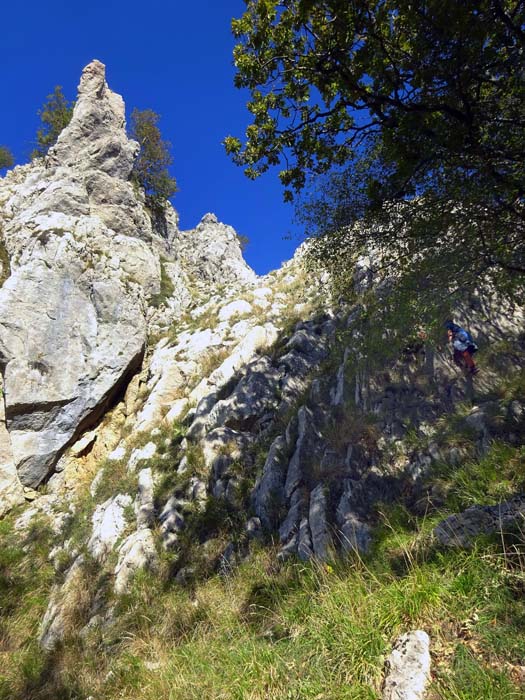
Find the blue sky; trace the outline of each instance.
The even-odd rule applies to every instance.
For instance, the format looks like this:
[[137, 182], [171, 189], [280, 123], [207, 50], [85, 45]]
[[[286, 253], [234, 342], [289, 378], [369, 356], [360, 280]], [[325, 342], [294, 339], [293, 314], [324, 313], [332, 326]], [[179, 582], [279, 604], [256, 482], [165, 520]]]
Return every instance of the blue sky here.
[[173, 143], [174, 171], [180, 190], [173, 200], [181, 218], [181, 229], [193, 228], [206, 212], [211, 211], [251, 240], [244, 256], [259, 274], [266, 272], [290, 257], [301, 239], [299, 230], [293, 223], [293, 206], [284, 204], [276, 170], [251, 183], [225, 154], [221, 142], [227, 134], [242, 136], [250, 118], [245, 106], [247, 95], [233, 87], [231, 19], [241, 15], [245, 6], [243, 0], [204, 0], [192, 3], [180, 0], [92, 0], [88, 2], [76, 0], [27, 0], [23, 2], [1, 2], [0, 14], [2, 36], [0, 86], [4, 106], [0, 113], [0, 143], [11, 148], [18, 162], [26, 162], [38, 125], [37, 111], [56, 84], [62, 85], [67, 96], [74, 98], [82, 67], [95, 57], [106, 64], [109, 86], [124, 97], [129, 115], [133, 107], [153, 109], [161, 115], [160, 127], [164, 137]]

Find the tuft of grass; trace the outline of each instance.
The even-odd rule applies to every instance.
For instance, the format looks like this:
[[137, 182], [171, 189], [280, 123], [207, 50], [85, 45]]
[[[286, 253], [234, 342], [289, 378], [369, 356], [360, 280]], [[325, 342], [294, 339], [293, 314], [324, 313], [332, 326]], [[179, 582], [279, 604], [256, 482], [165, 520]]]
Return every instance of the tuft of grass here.
[[525, 446], [516, 447], [502, 442], [494, 442], [486, 454], [477, 460], [471, 459], [458, 466], [438, 465], [433, 471], [432, 479], [440, 478], [442, 484], [446, 484], [446, 507], [455, 513], [476, 504], [494, 505], [513, 496], [525, 490]]
[[[10, 265], [10, 261], [8, 252], [2, 240], [0, 238], [0, 288], [11, 274]], [[0, 232], [1, 235], [1, 229]]]
[[175, 290], [175, 287], [173, 282], [166, 270], [166, 263], [169, 261], [161, 255], [160, 260], [160, 270], [161, 274], [160, 285], [160, 289], [159, 293], [151, 297], [150, 301], [150, 305], [156, 308], [165, 305], [166, 301], [172, 296]]

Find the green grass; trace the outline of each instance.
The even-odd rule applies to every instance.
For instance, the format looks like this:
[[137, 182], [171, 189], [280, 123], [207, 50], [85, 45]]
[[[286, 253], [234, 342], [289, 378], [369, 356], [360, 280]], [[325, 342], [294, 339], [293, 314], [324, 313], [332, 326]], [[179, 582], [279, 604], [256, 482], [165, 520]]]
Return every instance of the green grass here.
[[0, 238], [0, 288], [5, 281], [10, 275], [10, 261], [8, 253], [6, 248], [2, 240]]
[[442, 466], [434, 471], [434, 480], [438, 477], [447, 485], [447, 505], [450, 510], [456, 512], [463, 510], [475, 504], [494, 505], [510, 498], [514, 495], [525, 490], [525, 446], [516, 447], [500, 442], [495, 442], [481, 459], [477, 460], [471, 459], [456, 467], [450, 466]]
[[[254, 548], [250, 558], [231, 576], [216, 575], [187, 590], [176, 585], [169, 576], [169, 558], [166, 554], [161, 575], [139, 574], [130, 592], [118, 602], [114, 625], [103, 631], [95, 631], [81, 644], [73, 639], [53, 658], [54, 674], [47, 668], [35, 698], [52, 698], [51, 687], [60, 678], [62, 697], [129, 698], [136, 700], [223, 698], [229, 700], [334, 699], [378, 699], [384, 662], [395, 636], [410, 629], [424, 628], [431, 637], [435, 673], [430, 697], [446, 700], [513, 699], [524, 695], [509, 669], [520, 664], [525, 653], [525, 602], [517, 593], [517, 582], [525, 584], [523, 567], [511, 577], [506, 556], [495, 544], [481, 545], [468, 552], [429, 553], [416, 561], [410, 551], [420, 534], [415, 523], [405, 522], [403, 552], [408, 565], [402, 574], [396, 573], [386, 554], [400, 548], [400, 537], [396, 531], [367, 562], [355, 557], [326, 566], [293, 562], [277, 564], [274, 550]], [[38, 678], [47, 661], [29, 656], [25, 662], [35, 668], [22, 670], [22, 678]]]
[[165, 266], [168, 260], [161, 255], [160, 262], [160, 270], [161, 274], [160, 283], [160, 288], [159, 293], [151, 297], [150, 301], [150, 305], [156, 308], [166, 304], [164, 303], [173, 295], [175, 288], [173, 281], [167, 272]]

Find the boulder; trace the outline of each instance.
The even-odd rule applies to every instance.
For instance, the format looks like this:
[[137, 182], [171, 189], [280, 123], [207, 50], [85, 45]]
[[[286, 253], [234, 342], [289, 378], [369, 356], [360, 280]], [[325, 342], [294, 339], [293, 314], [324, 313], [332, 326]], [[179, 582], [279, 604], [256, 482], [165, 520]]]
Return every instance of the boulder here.
[[183, 509], [186, 502], [173, 494], [167, 501], [159, 516], [161, 537], [165, 548], [169, 548], [174, 546], [178, 539], [178, 535], [184, 527], [184, 522]]
[[395, 641], [392, 651], [386, 662], [386, 674], [383, 687], [382, 700], [424, 700], [430, 673], [431, 660], [429, 651], [430, 641], [428, 636], [424, 631], [416, 630], [402, 635]]
[[269, 412], [273, 413], [277, 407], [278, 401], [277, 396], [281, 374], [272, 364], [268, 357], [262, 357], [250, 362], [244, 371], [244, 375], [236, 385], [230, 395], [225, 399], [216, 402], [216, 395], [212, 394], [200, 401], [195, 417], [188, 433], [193, 438], [200, 436], [218, 426], [224, 426], [239, 430], [252, 430], [262, 417]]
[[264, 528], [271, 530], [276, 525], [276, 518], [285, 501], [284, 489], [287, 461], [287, 450], [286, 441], [283, 436], [278, 436], [272, 443], [267, 455], [261, 476], [257, 480], [252, 496], [253, 507]]
[[327, 517], [327, 503], [326, 490], [325, 486], [321, 483], [310, 493], [309, 522], [313, 552], [316, 558], [322, 561], [326, 561], [330, 555], [331, 542], [330, 529]]
[[228, 321], [235, 317], [247, 315], [252, 312], [252, 308], [251, 304], [244, 300], [235, 300], [220, 309], [218, 317], [220, 321]]
[[324, 446], [323, 440], [315, 424], [312, 411], [307, 406], [302, 406], [298, 412], [298, 435], [295, 450], [289, 464], [285, 484], [285, 494], [288, 499], [304, 478], [305, 468], [313, 463], [316, 459], [320, 459], [321, 453]]
[[437, 541], [444, 546], [453, 546], [463, 548], [467, 548], [471, 546], [477, 536], [517, 531], [522, 532], [525, 522], [525, 496], [520, 495], [494, 506], [475, 505], [458, 514], [453, 514], [442, 521], [434, 528], [433, 533]]
[[134, 575], [138, 570], [145, 569], [155, 569], [158, 563], [158, 556], [156, 550], [154, 538], [150, 529], [146, 528], [137, 531], [128, 536], [121, 544], [118, 549], [119, 558], [114, 572], [115, 576], [114, 589], [119, 596], [127, 591]]

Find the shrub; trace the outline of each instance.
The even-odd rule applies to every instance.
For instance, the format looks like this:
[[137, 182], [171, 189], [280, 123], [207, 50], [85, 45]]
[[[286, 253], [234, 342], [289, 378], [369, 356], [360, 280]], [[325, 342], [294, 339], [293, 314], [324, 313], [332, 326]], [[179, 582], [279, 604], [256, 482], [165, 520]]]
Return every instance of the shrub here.
[[0, 170], [12, 167], [14, 163], [14, 159], [12, 154], [10, 150], [5, 146], [0, 146]]
[[168, 141], [163, 140], [157, 124], [160, 118], [158, 114], [151, 110], [142, 110], [134, 109], [132, 114], [131, 135], [140, 145], [140, 151], [134, 167], [133, 177], [145, 190], [148, 205], [155, 211], [163, 210], [166, 201], [177, 191], [176, 180], [170, 176], [168, 168], [172, 163], [172, 157], [170, 153], [171, 145]]
[[68, 125], [72, 118], [74, 103], [67, 100], [63, 94], [61, 86], [56, 86], [53, 92], [47, 96], [46, 101], [38, 112], [41, 121], [41, 125], [37, 132], [36, 147], [31, 154], [31, 158], [42, 157], [46, 155], [50, 147], [54, 145], [63, 129]]

